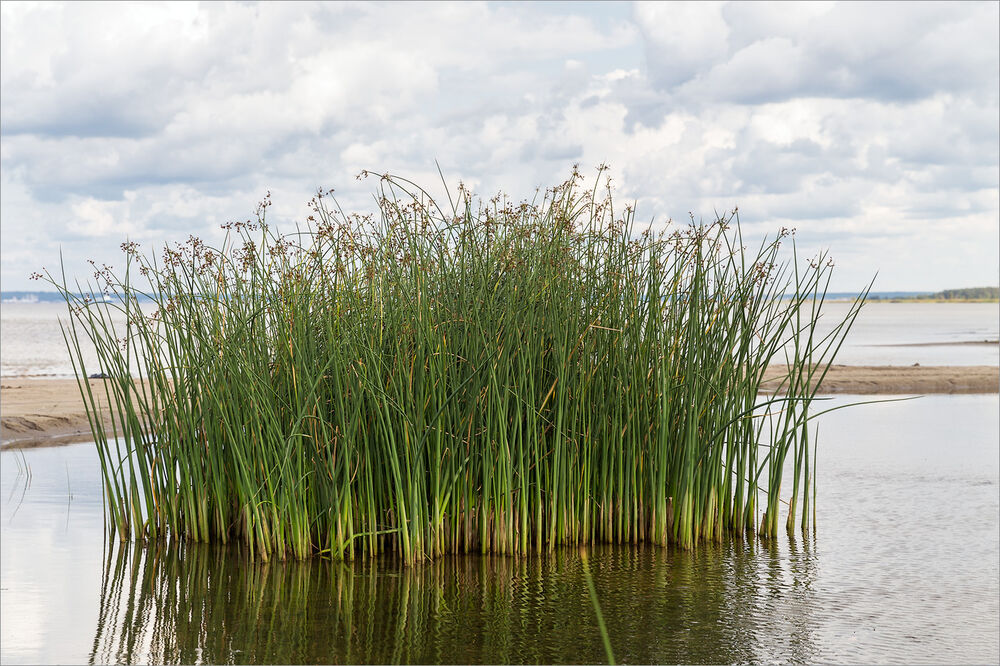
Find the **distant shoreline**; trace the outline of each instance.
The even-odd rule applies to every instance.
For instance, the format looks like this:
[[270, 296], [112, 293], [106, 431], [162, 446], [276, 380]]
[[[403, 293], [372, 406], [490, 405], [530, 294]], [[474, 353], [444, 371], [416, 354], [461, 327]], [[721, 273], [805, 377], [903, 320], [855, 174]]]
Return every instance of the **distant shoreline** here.
[[967, 303], [1000, 303], [1000, 299], [955, 299], [933, 298], [897, 298], [887, 299], [874, 297], [867, 300], [870, 303], [944, 303], [950, 304]]
[[[1000, 287], [973, 287], [972, 288], [950, 289], [932, 293], [902, 294], [889, 294], [892, 302], [968, 303], [1000, 303]], [[883, 300], [887, 294], [871, 294], [871, 301], [878, 301]]]
[[[877, 295], [870, 295], [866, 300], [866, 305], [875, 304], [1000, 304], [1000, 299], [954, 299], [911, 297], [881, 297]], [[855, 301], [857, 297], [843, 296], [838, 294], [835, 296], [825, 298], [826, 303], [850, 303]]]
[[867, 347], [926, 347], [949, 346], [981, 346], [1000, 345], [1000, 340], [987, 340], [977, 341], [960, 341], [938, 342], [902, 343], [888, 343], [863, 345]]
[[[64, 378], [30, 378], [0, 377], [0, 449], [30, 448], [92, 441], [93, 437], [76, 380]], [[997, 393], [1000, 388], [1000, 368], [993, 366], [858, 366], [832, 365], [823, 381], [820, 394], [852, 394], [871, 395], [918, 394]], [[780, 391], [781, 380], [787, 369], [780, 366], [768, 369], [763, 386], [764, 391]], [[97, 397], [104, 394], [103, 379], [88, 380]], [[105, 410], [104, 420], [110, 427], [110, 413]]]

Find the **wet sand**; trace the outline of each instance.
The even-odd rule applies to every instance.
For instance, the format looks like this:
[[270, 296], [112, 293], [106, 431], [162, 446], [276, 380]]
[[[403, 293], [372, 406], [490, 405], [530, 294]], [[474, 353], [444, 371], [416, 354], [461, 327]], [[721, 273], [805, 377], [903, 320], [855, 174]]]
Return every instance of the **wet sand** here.
[[[76, 380], [70, 379], [4, 378], [0, 381], [0, 444], [4, 449], [59, 445], [92, 440], [91, 430]], [[826, 394], [845, 393], [856, 394], [997, 393], [1000, 386], [1000, 370], [995, 366], [855, 366], [833, 365], [823, 381], [820, 392]], [[765, 379], [765, 389], [779, 385], [783, 368], [772, 368]], [[95, 395], [104, 396], [103, 380], [88, 380]], [[107, 411], [104, 416], [106, 424], [111, 425]]]
[[[67, 444], [84, 441], [92, 441], [93, 437], [77, 381], [73, 379], [3, 378], [0, 382], [0, 440], [3, 448], [25, 448]], [[88, 381], [96, 396], [102, 396], [104, 392], [103, 381], [98, 379]], [[105, 411], [105, 422], [110, 426], [109, 413]], [[100, 403], [106, 405], [106, 399]]]
[[[1000, 368], [993, 366], [861, 366], [832, 365], [823, 380], [819, 392], [823, 394], [858, 394], [862, 395], [986, 393], [997, 393], [1000, 388]], [[764, 387], [779, 385], [783, 368], [771, 368], [765, 376]]]

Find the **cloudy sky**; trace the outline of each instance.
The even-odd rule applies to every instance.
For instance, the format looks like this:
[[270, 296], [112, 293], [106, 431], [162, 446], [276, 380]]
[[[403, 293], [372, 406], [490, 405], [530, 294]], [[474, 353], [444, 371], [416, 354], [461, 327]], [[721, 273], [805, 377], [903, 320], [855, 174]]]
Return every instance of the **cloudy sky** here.
[[70, 274], [87, 277], [85, 258], [120, 265], [119, 244], [128, 237], [147, 248], [192, 234], [214, 239], [222, 222], [249, 217], [266, 190], [273, 192], [270, 219], [289, 226], [307, 215], [306, 201], [318, 187], [333, 187], [345, 209], [371, 211], [374, 183], [354, 179], [361, 169], [389, 171], [435, 187], [437, 160], [452, 185], [461, 180], [487, 196], [502, 188], [518, 199], [563, 179], [576, 162], [585, 173], [606, 161], [622, 198], [638, 200], [639, 218], [659, 224], [739, 207], [745, 231], [757, 235], [793, 226], [806, 253], [828, 248], [837, 262], [834, 290], [859, 290], [878, 272], [875, 290], [925, 290], [997, 284], [1000, 271], [1000, 4], [708, 3], [194, 4], [71, 4], [7, 2], [0, 5], [0, 246], [3, 290], [39, 288], [27, 276], [41, 267], [56, 268], [61, 247]]

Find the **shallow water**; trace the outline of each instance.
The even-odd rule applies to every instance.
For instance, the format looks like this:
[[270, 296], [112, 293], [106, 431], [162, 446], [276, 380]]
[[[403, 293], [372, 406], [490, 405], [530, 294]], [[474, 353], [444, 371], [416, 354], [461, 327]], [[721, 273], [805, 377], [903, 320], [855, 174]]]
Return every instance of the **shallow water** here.
[[[864, 307], [837, 359], [837, 363], [858, 365], [1000, 365], [1000, 344], [953, 344], [998, 340], [1000, 327], [1000, 303], [901, 303], [869, 302]], [[59, 318], [66, 319], [66, 306], [56, 303], [4, 303], [0, 309], [0, 376], [74, 376], [59, 325]], [[820, 331], [826, 332], [846, 315], [851, 304], [840, 302], [831, 302], [824, 305]], [[83, 348], [88, 373], [98, 372], [96, 354], [84, 341]], [[142, 306], [150, 314], [155, 306], [147, 303]]]
[[[7, 377], [27, 376], [36, 377], [75, 377], [74, 371], [62, 332], [61, 324], [68, 324], [69, 319], [66, 306], [61, 303], [3, 303], [0, 307], [0, 338], [3, 344], [0, 348], [0, 376]], [[100, 372], [96, 351], [81, 329], [81, 347], [87, 374]], [[112, 310], [112, 319], [120, 331], [124, 330], [125, 316]], [[145, 303], [141, 307], [148, 315], [156, 309], [152, 303]]]
[[[605, 658], [576, 549], [531, 558], [451, 557], [406, 569], [389, 560], [351, 565], [322, 561], [262, 564], [248, 562], [236, 548], [109, 546], [103, 538], [99, 470], [92, 445], [0, 453], [0, 662], [328, 663], [459, 662], [465, 663], [602, 662]], [[999, 396], [961, 395], [870, 405], [830, 413], [819, 419], [818, 530], [814, 535], [700, 546], [689, 552], [651, 547], [602, 547], [591, 550], [590, 564], [618, 662], [1000, 662], [1000, 453]], [[832, 406], [856, 400], [846, 395], [826, 404]]]
[[[872, 301], [865, 304], [837, 357], [836, 363], [851, 365], [987, 365], [1000, 365], [1000, 303], [897, 303]], [[851, 304], [843, 302], [830, 302], [823, 306], [823, 320], [818, 330], [825, 331], [845, 317]]]

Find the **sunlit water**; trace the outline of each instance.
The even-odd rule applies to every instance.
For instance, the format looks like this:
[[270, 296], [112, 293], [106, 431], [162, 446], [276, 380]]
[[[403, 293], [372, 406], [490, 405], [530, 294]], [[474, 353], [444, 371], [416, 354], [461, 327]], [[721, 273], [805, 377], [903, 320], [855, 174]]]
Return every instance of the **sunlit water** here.
[[[997, 341], [1000, 336], [1000, 303], [890, 303], [869, 302], [863, 309], [837, 359], [837, 363], [858, 365], [1000, 365], [1000, 344], [982, 344], [984, 340]], [[0, 377], [39, 376], [72, 377], [73, 370], [58, 323], [60, 318], [66, 320], [66, 306], [52, 303], [3, 303], [0, 307]], [[820, 331], [825, 332], [847, 314], [850, 304], [832, 301], [824, 306]], [[100, 371], [93, 350], [84, 339], [82, 349], [88, 373]], [[156, 307], [146, 303], [143, 308], [151, 313]], [[119, 324], [125, 317], [118, 317]]]
[[[236, 548], [109, 546], [103, 535], [99, 469], [92, 445], [0, 453], [0, 662], [360, 663], [427, 662], [485, 663], [600, 662], [606, 659], [576, 549], [525, 558], [456, 556], [407, 568], [388, 560], [349, 566], [328, 561], [252, 564]], [[691, 552], [651, 547], [600, 547], [589, 558], [616, 660], [635, 663], [822, 662], [1000, 662], [1000, 436], [998, 395], [933, 396], [836, 411], [819, 418], [818, 529], [814, 535], [700, 546]], [[858, 400], [847, 395], [827, 405]]]
[[[1000, 334], [1000, 303], [911, 303], [867, 302], [837, 356], [837, 363], [849, 365], [952, 365], [1000, 365]], [[850, 303], [832, 302], [824, 305], [820, 332], [824, 332], [846, 316]]]
[[[68, 325], [69, 318], [66, 306], [58, 303], [1, 303], [0, 311], [0, 377], [74, 377], [75, 373], [63, 334], [63, 325]], [[89, 342], [85, 332], [81, 329], [79, 335], [86, 374], [101, 372], [94, 347]], [[124, 330], [125, 315], [112, 310], [112, 319], [120, 332]], [[142, 306], [143, 311], [150, 315], [156, 309], [154, 304], [148, 303]]]

